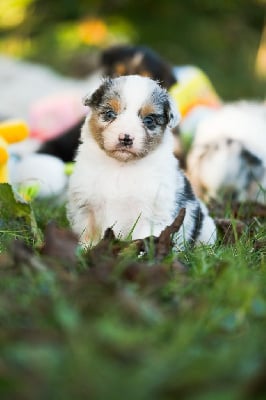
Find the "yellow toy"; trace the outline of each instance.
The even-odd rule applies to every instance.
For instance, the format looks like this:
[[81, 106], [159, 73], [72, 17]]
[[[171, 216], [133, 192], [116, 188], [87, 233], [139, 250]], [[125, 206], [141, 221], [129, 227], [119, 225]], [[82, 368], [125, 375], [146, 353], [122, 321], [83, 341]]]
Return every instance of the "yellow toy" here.
[[217, 108], [221, 106], [221, 101], [209, 79], [203, 71], [196, 67], [192, 66], [177, 67], [176, 70], [177, 76], [179, 81], [170, 88], [170, 93], [175, 100], [177, 104], [182, 117], [185, 118], [190, 112], [192, 110], [199, 106], [205, 106], [211, 108]]
[[26, 123], [20, 120], [12, 120], [14, 119], [0, 122], [0, 183], [7, 182], [8, 180], [8, 170], [7, 165], [9, 156], [8, 149], [8, 145], [21, 141], [28, 137], [29, 133], [28, 127]]

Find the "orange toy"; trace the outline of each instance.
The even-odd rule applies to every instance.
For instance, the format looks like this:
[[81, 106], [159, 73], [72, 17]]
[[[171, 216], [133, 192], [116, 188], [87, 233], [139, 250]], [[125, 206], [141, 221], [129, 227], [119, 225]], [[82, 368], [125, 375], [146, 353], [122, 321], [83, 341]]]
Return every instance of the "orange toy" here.
[[0, 122], [0, 183], [7, 182], [8, 180], [8, 170], [7, 165], [9, 156], [8, 147], [9, 145], [23, 140], [28, 137], [29, 133], [28, 127], [26, 123], [20, 120], [12, 120], [14, 119]]

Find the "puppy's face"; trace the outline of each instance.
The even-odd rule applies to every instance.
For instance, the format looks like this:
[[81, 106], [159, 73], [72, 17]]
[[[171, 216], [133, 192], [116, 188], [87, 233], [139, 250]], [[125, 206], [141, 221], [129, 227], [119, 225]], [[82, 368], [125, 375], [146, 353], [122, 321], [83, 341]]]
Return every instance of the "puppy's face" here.
[[176, 126], [179, 119], [179, 115], [168, 95], [166, 91], [160, 87], [157, 83], [148, 78], [142, 77], [134, 75], [105, 80], [101, 86], [96, 90], [90, 98], [85, 98], [84, 103], [91, 108], [91, 113], [89, 118], [86, 122], [88, 125], [89, 131], [98, 144], [101, 149], [105, 151], [108, 155], [120, 161], [124, 162], [144, 157], [157, 147], [162, 141], [167, 128]]

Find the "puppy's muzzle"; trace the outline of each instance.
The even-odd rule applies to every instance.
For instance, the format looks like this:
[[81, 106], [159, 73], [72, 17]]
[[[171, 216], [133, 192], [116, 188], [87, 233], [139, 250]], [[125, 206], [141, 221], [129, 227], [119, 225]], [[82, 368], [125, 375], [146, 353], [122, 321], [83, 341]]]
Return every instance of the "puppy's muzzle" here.
[[119, 142], [120, 146], [125, 147], [131, 147], [133, 145], [134, 137], [130, 136], [132, 135], [126, 134], [120, 134], [119, 137]]

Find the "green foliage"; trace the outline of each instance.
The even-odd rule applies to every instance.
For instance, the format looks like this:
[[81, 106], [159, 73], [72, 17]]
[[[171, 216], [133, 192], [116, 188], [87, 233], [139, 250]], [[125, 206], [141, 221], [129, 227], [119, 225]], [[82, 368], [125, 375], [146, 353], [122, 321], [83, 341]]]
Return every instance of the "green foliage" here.
[[[112, 0], [107, 2], [103, 0], [78, 0], [74, 2], [69, 0], [22, 0], [18, 2], [2, 0], [0, 4], [0, 15], [5, 15], [0, 22], [0, 51], [49, 64], [65, 73], [80, 75], [78, 59], [86, 59], [86, 71], [90, 72], [95, 65], [95, 53], [103, 47], [122, 42], [132, 42], [150, 46], [174, 65], [194, 64], [204, 69], [214, 84], [222, 98], [229, 100], [243, 98], [265, 98], [266, 83], [255, 75], [255, 62], [264, 22], [266, 2], [261, 0], [239, 0], [235, 1], [221, 0], [212, 1], [208, 0], [200, 1], [196, 0], [182, 1], [171, 0], [157, 1], [146, 0], [139, 2], [131, 0], [122, 1]], [[87, 19], [101, 20], [107, 26], [107, 36], [96, 43], [84, 42], [79, 34], [79, 25]], [[6, 24], [10, 15], [10, 25]]]
[[0, 252], [2, 244], [11, 237], [15, 237], [24, 239], [30, 242], [34, 241], [37, 246], [42, 242], [41, 235], [36, 223], [35, 217], [32, 211], [30, 204], [25, 201], [18, 193], [15, 193], [10, 185], [6, 183], [0, 183], [0, 238], [2, 239], [0, 245]]

